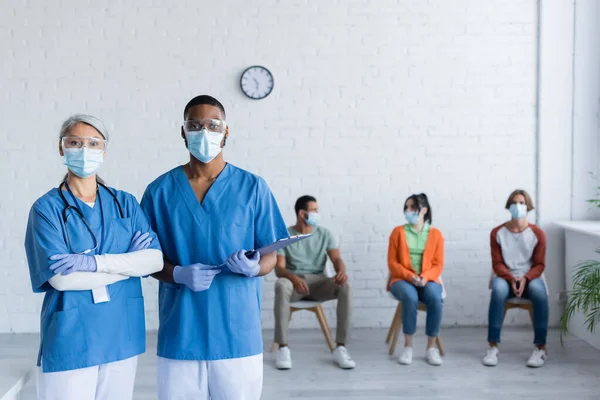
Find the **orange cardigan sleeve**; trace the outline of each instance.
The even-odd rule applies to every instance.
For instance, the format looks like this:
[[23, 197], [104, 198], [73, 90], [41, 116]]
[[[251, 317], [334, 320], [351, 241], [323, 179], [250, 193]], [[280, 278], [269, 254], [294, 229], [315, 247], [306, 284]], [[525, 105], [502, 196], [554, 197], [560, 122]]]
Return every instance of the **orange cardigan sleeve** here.
[[430, 242], [432, 247], [431, 262], [424, 265], [420, 276], [428, 281], [438, 282], [443, 270], [444, 264], [444, 240], [440, 231], [432, 228], [430, 233], [431, 243], [428, 238], [428, 245]]
[[509, 282], [511, 282], [515, 279], [508, 268], [505, 264], [502, 255], [501, 248], [497, 240], [497, 233], [503, 225], [501, 225], [493, 229], [490, 235], [490, 243], [492, 264], [492, 268], [495, 274], [499, 277], [504, 279]]
[[406, 242], [402, 240], [401, 232], [403, 228], [398, 226], [392, 233], [389, 240], [388, 255], [388, 266], [390, 273], [390, 281], [399, 280], [405, 280], [409, 281], [415, 274], [411, 267], [406, 265], [402, 264], [402, 254], [406, 246]]
[[533, 252], [532, 259], [532, 267], [525, 275], [528, 281], [530, 281], [539, 278], [545, 270], [546, 239], [546, 236], [543, 230], [537, 226], [533, 225], [530, 225], [535, 234], [537, 238], [538, 242]]

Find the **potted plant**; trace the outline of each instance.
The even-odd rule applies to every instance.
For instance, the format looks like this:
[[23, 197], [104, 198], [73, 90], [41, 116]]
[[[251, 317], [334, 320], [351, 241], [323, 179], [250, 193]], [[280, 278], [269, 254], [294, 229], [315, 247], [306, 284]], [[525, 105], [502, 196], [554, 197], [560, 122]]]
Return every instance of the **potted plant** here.
[[[561, 325], [563, 333], [568, 332], [568, 326], [572, 316], [576, 312], [584, 314], [586, 327], [589, 332], [594, 333], [596, 326], [600, 321], [600, 261], [592, 260], [588, 260], [580, 263], [575, 266], [575, 272], [573, 276], [573, 285], [572, 290], [568, 292], [568, 297], [564, 311], [561, 317]], [[595, 252], [600, 254], [600, 248]]]
[[[600, 261], [592, 260], [587, 260], [575, 265], [574, 269], [572, 289], [567, 294], [567, 301], [560, 321], [563, 333], [567, 333], [568, 329], [569, 323], [574, 313], [582, 313], [585, 318], [585, 327], [590, 333], [594, 333], [596, 326], [600, 321]], [[595, 188], [597, 192], [596, 198], [587, 200], [587, 202], [593, 204], [600, 209], [600, 187], [597, 182]], [[593, 173], [589, 174], [597, 181], [597, 175]], [[600, 248], [594, 251], [600, 255]], [[562, 333], [561, 335], [561, 344], [562, 342]]]

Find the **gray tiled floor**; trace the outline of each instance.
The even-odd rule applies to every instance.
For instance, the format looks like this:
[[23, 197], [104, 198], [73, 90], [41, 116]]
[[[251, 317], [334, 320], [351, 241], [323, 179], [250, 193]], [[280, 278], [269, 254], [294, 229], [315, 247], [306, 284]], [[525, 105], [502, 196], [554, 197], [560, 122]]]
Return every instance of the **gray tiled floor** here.
[[[600, 351], [573, 337], [566, 338], [564, 349], [560, 347], [558, 331], [551, 331], [549, 338], [549, 360], [545, 367], [537, 370], [525, 368], [525, 362], [531, 351], [532, 331], [523, 329], [508, 329], [504, 332], [499, 365], [495, 369], [481, 366], [481, 358], [485, 350], [485, 328], [449, 328], [442, 331], [446, 355], [443, 366], [435, 368], [427, 365], [422, 358], [425, 343], [422, 335], [417, 336], [415, 343], [415, 360], [412, 366], [401, 366], [393, 359], [388, 358], [384, 342], [386, 331], [379, 329], [362, 329], [353, 331], [353, 340], [348, 347], [358, 364], [356, 370], [344, 371], [333, 366], [320, 331], [315, 330], [291, 331], [290, 338], [294, 367], [291, 371], [278, 371], [273, 366], [273, 355], [265, 352], [263, 400], [331, 399], [378, 400], [403, 398], [412, 399], [478, 399], [570, 399], [585, 400], [600, 400]], [[154, 353], [156, 334], [149, 334], [148, 343], [149, 352], [142, 356], [137, 374], [135, 400], [156, 399], [155, 378], [156, 359]], [[37, 335], [2, 335], [0, 339], [0, 358], [34, 357], [37, 343]], [[31, 383], [24, 394], [24, 400], [34, 399], [34, 387]], [[265, 345], [268, 349], [273, 332], [265, 332]]]

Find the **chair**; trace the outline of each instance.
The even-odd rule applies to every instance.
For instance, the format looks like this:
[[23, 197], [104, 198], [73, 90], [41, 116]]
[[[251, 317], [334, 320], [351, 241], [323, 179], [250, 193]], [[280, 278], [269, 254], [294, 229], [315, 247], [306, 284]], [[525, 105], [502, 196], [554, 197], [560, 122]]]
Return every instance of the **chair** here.
[[[295, 302], [290, 302], [290, 322], [294, 312], [304, 310], [306, 310], [314, 313], [318, 321], [325, 338], [327, 345], [332, 352], [336, 349], [330, 333], [325, 315], [322, 305], [325, 302], [309, 300], [300, 300]], [[328, 258], [324, 271], [324, 275], [329, 278], [333, 277], [335, 274], [332, 263]], [[278, 343], [274, 341], [271, 346], [271, 353], [277, 349]]]
[[[513, 297], [507, 300], [505, 304], [504, 319], [509, 309], [520, 309], [525, 310], [529, 313], [530, 319], [533, 325], [533, 307], [532, 303], [529, 299]], [[497, 277], [492, 270], [490, 277], [489, 284], [488, 286], [491, 291], [492, 285], [493, 280]], [[546, 293], [548, 294], [548, 288], [546, 279], [544, 273], [542, 273], [541, 278], [543, 282], [546, 289]]]
[[[399, 334], [401, 330], [402, 322], [402, 304], [399, 300], [390, 328], [387, 335], [385, 343], [389, 345], [389, 355], [391, 356], [394, 354]], [[436, 339], [436, 344], [442, 356], [445, 354], [442, 343], [440, 334]], [[440, 276], [440, 282], [442, 286], [442, 299], [446, 299], [446, 292], [445, 287]], [[426, 306], [423, 302], [419, 301], [418, 310], [426, 312]], [[393, 296], [390, 292], [390, 295], [394, 300], [398, 300]]]
[[[335, 347], [330, 333], [325, 315], [322, 306], [322, 302], [318, 301], [304, 300], [293, 302], [290, 303], [290, 322], [294, 312], [304, 310], [309, 311], [314, 313], [318, 321], [330, 351], [334, 351]], [[271, 352], [275, 351], [279, 343], [273, 342], [271, 348]]]

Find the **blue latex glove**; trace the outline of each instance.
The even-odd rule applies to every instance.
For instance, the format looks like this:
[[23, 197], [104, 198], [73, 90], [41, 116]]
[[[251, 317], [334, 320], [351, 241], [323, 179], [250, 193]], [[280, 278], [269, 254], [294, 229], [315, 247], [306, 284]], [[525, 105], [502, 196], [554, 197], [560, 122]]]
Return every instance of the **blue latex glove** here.
[[151, 245], [152, 239], [148, 233], [141, 234], [141, 231], [137, 231], [132, 239], [127, 253], [132, 252], [138, 251], [146, 249]]
[[255, 252], [253, 256], [250, 259], [245, 256], [246, 250], [241, 250], [230, 255], [226, 262], [226, 266], [231, 272], [244, 275], [248, 277], [255, 277], [260, 271], [260, 266], [259, 264], [260, 256], [259, 252]]
[[59, 254], [50, 257], [50, 260], [58, 261], [50, 266], [50, 268], [55, 274], [67, 275], [73, 272], [97, 272], [97, 264], [94, 255], [66, 254]]
[[183, 267], [179, 266], [174, 266], [173, 277], [175, 282], [181, 284], [185, 285], [193, 291], [203, 291], [209, 289], [214, 277], [222, 271], [217, 267], [198, 263]]

